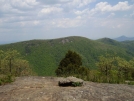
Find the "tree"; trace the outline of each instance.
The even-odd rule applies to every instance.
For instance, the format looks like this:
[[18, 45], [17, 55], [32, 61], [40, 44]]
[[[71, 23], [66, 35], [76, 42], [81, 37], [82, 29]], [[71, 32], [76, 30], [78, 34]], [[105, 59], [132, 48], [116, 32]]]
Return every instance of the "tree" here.
[[3, 52], [5, 51], [0, 50], [0, 73], [6, 75], [10, 75], [8, 74], [16, 76], [28, 75], [32, 74], [32, 71], [30, 66], [28, 62], [29, 61], [24, 60], [18, 52], [19, 51], [14, 50], [10, 50]]
[[75, 52], [69, 50], [66, 54], [65, 56], [66, 57], [62, 59], [59, 65], [60, 66], [66, 67], [70, 64], [80, 66], [82, 65], [82, 60], [80, 56], [80, 55]]
[[118, 57], [117, 56], [116, 60], [118, 64], [117, 63], [118, 75], [119, 79], [121, 79], [122, 78], [127, 80], [131, 78], [130, 72], [131, 68], [131, 64], [129, 62], [122, 58]]
[[32, 70], [28, 62], [29, 61], [27, 61], [23, 59], [22, 58], [19, 53], [15, 50], [10, 50], [3, 52], [5, 51], [0, 50], [0, 85], [7, 83], [9, 83], [13, 81], [14, 81], [14, 77], [22, 76], [31, 75], [33, 74]]
[[97, 65], [99, 68], [100, 73], [103, 75], [104, 75], [105, 78], [106, 76], [106, 82], [109, 82], [109, 79], [108, 79], [111, 74], [111, 71], [114, 66], [113, 64], [114, 60], [114, 58], [108, 54], [104, 55], [106, 56], [100, 56], [99, 59], [99, 63], [98, 61]]
[[13, 73], [15, 76], [24, 76], [31, 75], [32, 74], [32, 70], [30, 66], [28, 61], [26, 60], [21, 59], [17, 59], [14, 64]]
[[82, 65], [82, 60], [80, 56], [80, 55], [75, 52], [69, 50], [66, 54], [64, 58], [60, 61], [59, 65], [55, 72], [56, 72], [57, 77], [58, 76], [61, 76], [66, 75], [67, 76], [75, 74], [79, 73], [78, 72], [79, 67]]
[[129, 63], [131, 67], [130, 70], [131, 76], [134, 81], [134, 58], [130, 60]]
[[100, 56], [99, 58], [99, 62], [97, 63], [98, 69], [101, 75], [100, 76], [100, 81], [103, 82], [118, 83], [124, 83], [126, 79], [127, 80], [131, 80], [133, 78], [134, 74], [134, 68], [133, 70], [134, 64], [133, 59], [130, 61], [128, 61], [120, 57], [116, 56], [111, 56], [107, 54], [104, 56]]
[[12, 73], [12, 69], [13, 61], [14, 59], [19, 58], [19, 53], [15, 50], [9, 50], [4, 54], [6, 55], [5, 59], [8, 61], [9, 67], [9, 72]]
[[1, 73], [2, 65], [2, 60], [4, 56], [4, 53], [1, 49], [0, 51], [0, 71]]

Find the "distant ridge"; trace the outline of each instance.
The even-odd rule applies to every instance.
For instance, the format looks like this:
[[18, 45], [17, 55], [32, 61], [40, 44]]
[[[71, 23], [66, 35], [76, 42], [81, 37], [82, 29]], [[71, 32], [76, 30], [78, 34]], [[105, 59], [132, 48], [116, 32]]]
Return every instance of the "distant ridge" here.
[[134, 40], [134, 37], [127, 37], [123, 35], [124, 36], [121, 36], [117, 38], [113, 39], [120, 42], [123, 41], [130, 41]]

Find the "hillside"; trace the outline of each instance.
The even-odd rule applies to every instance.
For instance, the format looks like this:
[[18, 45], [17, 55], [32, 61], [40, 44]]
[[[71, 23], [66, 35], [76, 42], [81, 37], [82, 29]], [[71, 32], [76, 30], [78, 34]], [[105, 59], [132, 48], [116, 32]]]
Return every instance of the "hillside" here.
[[20, 77], [16, 79], [16, 81], [11, 84], [0, 86], [0, 101], [134, 101], [134, 95], [133, 97], [134, 91], [134, 86], [125, 84], [112, 84], [96, 83], [85, 81], [83, 86], [81, 87], [60, 87], [58, 86], [58, 82], [60, 78], [54, 77]]
[[121, 46], [123, 44], [120, 42], [116, 41], [109, 38], [101, 38], [103, 39], [99, 39], [96, 41], [100, 42], [110, 45], [117, 46]]
[[83, 64], [83, 66], [85, 66], [91, 69], [95, 69], [96, 67], [96, 65], [95, 64], [98, 58], [98, 56], [105, 54], [106, 52], [112, 54], [117, 53], [117, 55], [124, 58], [128, 60], [132, 58], [134, 55], [134, 51], [133, 53], [134, 47], [134, 45], [131, 43], [125, 43], [117, 42], [111, 39], [106, 39], [106, 38], [98, 40], [91, 40], [83, 37], [79, 37], [73, 36], [75, 37], [68, 37], [56, 39], [46, 40], [33, 40], [15, 43], [4, 45], [0, 45], [0, 50], [4, 50], [13, 49], [18, 50], [24, 58], [25, 59], [29, 61], [33, 68], [32, 69], [39, 75], [43, 75], [50, 76], [55, 75], [55, 69], [57, 68], [60, 61], [64, 56], [67, 51], [70, 50], [77, 51], [75, 52], [79, 53], [82, 58]]

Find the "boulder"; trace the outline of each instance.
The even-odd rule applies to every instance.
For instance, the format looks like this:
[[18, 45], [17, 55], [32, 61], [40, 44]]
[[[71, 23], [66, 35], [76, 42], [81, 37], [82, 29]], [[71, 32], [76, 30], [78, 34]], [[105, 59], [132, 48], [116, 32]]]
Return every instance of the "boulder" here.
[[61, 78], [59, 81], [59, 86], [65, 86], [63, 87], [68, 86], [81, 86], [83, 84], [83, 80], [75, 77], [68, 77], [66, 78]]

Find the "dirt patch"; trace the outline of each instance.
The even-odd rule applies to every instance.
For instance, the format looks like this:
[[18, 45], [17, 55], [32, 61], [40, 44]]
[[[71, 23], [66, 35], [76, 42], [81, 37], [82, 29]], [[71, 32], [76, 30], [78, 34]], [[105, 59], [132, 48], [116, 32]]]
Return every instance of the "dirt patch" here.
[[62, 78], [52, 77], [18, 77], [20, 78], [16, 78], [16, 81], [10, 84], [2, 86], [0, 86], [0, 101], [134, 101], [134, 86], [127, 85], [123, 84], [108, 84], [98, 83], [88, 82], [84, 82], [84, 85], [81, 87], [59, 87], [58, 84], [59, 79], [61, 79]]

